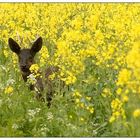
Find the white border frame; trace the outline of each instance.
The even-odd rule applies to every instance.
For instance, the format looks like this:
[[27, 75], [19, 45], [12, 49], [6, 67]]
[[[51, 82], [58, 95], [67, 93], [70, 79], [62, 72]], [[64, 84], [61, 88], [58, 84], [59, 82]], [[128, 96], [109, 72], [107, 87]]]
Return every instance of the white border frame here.
[[10, 2], [15, 2], [19, 3], [24, 2], [41, 2], [39, 3], [49, 2], [53, 3], [54, 2], [59, 2], [60, 3], [65, 2], [69, 3], [74, 2], [80, 2], [84, 3], [93, 2], [116, 2], [117, 3], [124, 2], [122, 3], [127, 2], [132, 2], [130, 3], [140, 2], [140, 0], [0, 0], [0, 2], [5, 2], [3, 3]]

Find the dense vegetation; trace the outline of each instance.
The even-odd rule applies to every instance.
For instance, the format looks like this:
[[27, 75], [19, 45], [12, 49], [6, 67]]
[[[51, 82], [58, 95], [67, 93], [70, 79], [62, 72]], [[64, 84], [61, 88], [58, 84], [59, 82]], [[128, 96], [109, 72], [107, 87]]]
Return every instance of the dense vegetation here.
[[[128, 4], [88, 3], [84, 4], [80, 3], [43, 3], [17, 3], [15, 4], [9, 3], [0, 4], [0, 136], [39, 136], [46, 137], [63, 136], [72, 137], [77, 136], [83, 137], [123, 136], [140, 136], [140, 48], [140, 4]], [[24, 83], [18, 66], [18, 62], [16, 54], [12, 53], [8, 45], [8, 38], [10, 37], [16, 40], [22, 48], [29, 48], [35, 39], [40, 36], [43, 38], [43, 45], [42, 49], [36, 56], [36, 64], [33, 69], [40, 69], [43, 73], [46, 67], [54, 65], [59, 67], [62, 70], [50, 76], [55, 84], [54, 89], [54, 97], [50, 108], [47, 107], [47, 103], [37, 101], [34, 97], [35, 92], [28, 90], [28, 83]], [[60, 79], [67, 85], [63, 88], [59, 83]]]

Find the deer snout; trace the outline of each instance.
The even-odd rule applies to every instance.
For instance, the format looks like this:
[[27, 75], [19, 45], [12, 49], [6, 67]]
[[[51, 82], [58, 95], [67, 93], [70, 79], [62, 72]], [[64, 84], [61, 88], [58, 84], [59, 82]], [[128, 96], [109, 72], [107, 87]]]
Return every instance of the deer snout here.
[[20, 65], [21, 70], [24, 72], [28, 72], [29, 70], [28, 66], [26, 65]]

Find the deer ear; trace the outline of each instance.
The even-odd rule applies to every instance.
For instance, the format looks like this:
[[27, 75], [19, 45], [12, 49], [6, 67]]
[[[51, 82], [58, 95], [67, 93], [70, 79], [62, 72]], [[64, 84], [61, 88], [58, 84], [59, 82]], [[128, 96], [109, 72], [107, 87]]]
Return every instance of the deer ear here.
[[19, 54], [20, 50], [20, 46], [15, 42], [17, 41], [15, 41], [11, 38], [10, 37], [8, 41], [10, 49], [17, 54]]
[[33, 44], [31, 48], [31, 53], [35, 55], [35, 54], [41, 50], [42, 46], [42, 37], [39, 37]]

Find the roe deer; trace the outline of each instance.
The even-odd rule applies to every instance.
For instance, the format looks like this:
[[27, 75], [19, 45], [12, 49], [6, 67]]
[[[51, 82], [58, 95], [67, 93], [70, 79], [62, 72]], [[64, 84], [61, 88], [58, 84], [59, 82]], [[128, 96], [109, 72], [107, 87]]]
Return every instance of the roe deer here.
[[[35, 63], [34, 58], [35, 54], [41, 50], [42, 46], [42, 39], [40, 36], [33, 44], [31, 48], [32, 49], [21, 49], [17, 42], [15, 41], [11, 38], [10, 37], [8, 41], [9, 45], [9, 46], [12, 51], [17, 54], [19, 62], [19, 64], [22, 75], [24, 81], [27, 82], [27, 77], [31, 74], [30, 70], [30, 66]], [[48, 107], [50, 107], [53, 94], [52, 92], [53, 92], [52, 88], [52, 83], [50, 79], [49, 80], [49, 75], [51, 75], [53, 73], [58, 71], [58, 67], [51, 66], [46, 69], [45, 78], [45, 86], [47, 86], [47, 92], [48, 90], [46, 97], [47, 97]], [[44, 91], [43, 81], [42, 83], [42, 78], [39, 77], [36, 79], [37, 81], [35, 85], [30, 85], [30, 90], [34, 90], [35, 88], [35, 86], [38, 90], [37, 95], [36, 93], [36, 98], [39, 100], [44, 100], [42, 93], [43, 89]]]

